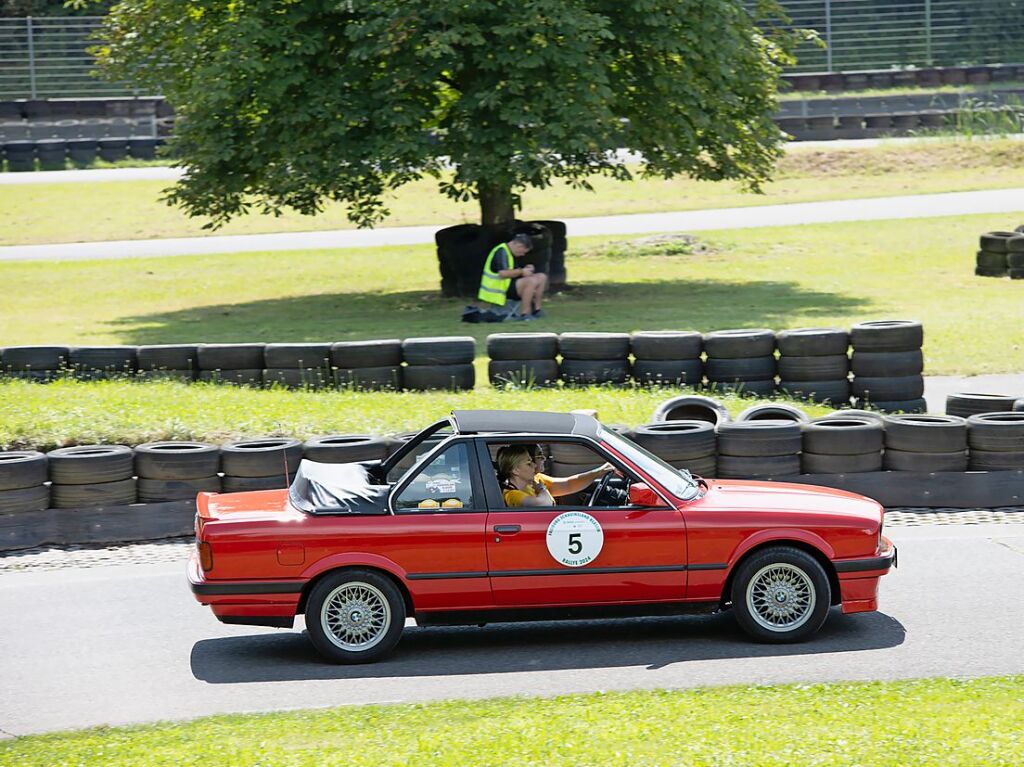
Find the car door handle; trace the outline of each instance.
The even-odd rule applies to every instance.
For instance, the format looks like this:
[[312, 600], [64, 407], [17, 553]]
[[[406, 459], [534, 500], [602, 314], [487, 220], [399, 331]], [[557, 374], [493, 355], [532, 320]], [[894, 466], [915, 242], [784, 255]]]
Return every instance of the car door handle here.
[[521, 526], [517, 524], [513, 524], [511, 525], [495, 525], [493, 528], [494, 532], [501, 534], [515, 534], [521, 531]]

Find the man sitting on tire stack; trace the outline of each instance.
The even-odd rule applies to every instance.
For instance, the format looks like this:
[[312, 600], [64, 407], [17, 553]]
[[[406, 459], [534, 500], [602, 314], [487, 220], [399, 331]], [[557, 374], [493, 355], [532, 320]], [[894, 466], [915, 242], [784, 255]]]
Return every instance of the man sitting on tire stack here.
[[525, 256], [532, 248], [532, 240], [528, 234], [522, 233], [515, 235], [509, 242], [500, 244], [491, 250], [485, 262], [477, 299], [491, 305], [489, 309], [494, 312], [496, 307], [505, 308], [508, 299], [521, 301], [518, 308], [504, 318], [511, 321], [540, 319], [543, 315], [541, 305], [544, 291], [547, 284], [547, 275], [535, 272], [531, 263], [519, 268], [515, 266], [514, 260]]

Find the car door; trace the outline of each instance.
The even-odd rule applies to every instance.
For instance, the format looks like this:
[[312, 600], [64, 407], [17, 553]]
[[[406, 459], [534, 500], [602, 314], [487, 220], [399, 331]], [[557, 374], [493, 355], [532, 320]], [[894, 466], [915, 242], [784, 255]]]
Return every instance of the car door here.
[[[505, 507], [495, 472], [487, 470], [494, 444], [507, 444], [509, 440], [478, 438], [477, 451], [488, 504], [487, 529], [487, 557], [492, 592], [496, 606], [515, 607], [681, 601], [686, 595], [686, 527], [678, 511], [666, 504], [652, 507], [563, 505], [552, 507]], [[608, 459], [632, 479], [638, 479], [622, 460], [597, 449], [595, 444], [569, 438], [560, 441], [595, 449], [598, 464]]]

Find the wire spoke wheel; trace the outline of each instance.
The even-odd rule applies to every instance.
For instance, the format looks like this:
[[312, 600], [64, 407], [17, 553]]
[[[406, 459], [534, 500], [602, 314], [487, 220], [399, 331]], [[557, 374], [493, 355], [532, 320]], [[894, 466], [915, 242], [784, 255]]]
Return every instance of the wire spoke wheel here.
[[817, 597], [813, 583], [807, 573], [795, 565], [786, 563], [773, 563], [758, 570], [750, 580], [746, 589], [746, 605], [754, 621], [763, 628], [773, 632], [787, 632], [798, 628], [808, 621], [815, 609]]
[[330, 592], [324, 600], [320, 612], [320, 621], [327, 638], [338, 647], [347, 651], [365, 651], [375, 646], [383, 640], [391, 626], [392, 616], [388, 600], [378, 588], [365, 582], [351, 581], [339, 586]]

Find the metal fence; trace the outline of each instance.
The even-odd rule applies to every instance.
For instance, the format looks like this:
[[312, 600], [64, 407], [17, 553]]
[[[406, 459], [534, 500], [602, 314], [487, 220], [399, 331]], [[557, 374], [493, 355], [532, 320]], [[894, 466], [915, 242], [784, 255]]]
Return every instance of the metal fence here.
[[[1002, 63], [1024, 63], [1024, 0], [782, 0], [794, 27], [816, 29], [825, 46], [802, 45], [794, 72], [853, 70]], [[94, 63], [86, 48], [92, 45], [102, 17], [84, 16], [76, 17], [37, 17], [0, 19], [0, 99], [156, 95], [136, 91], [126, 85], [107, 83], [93, 74]]]

